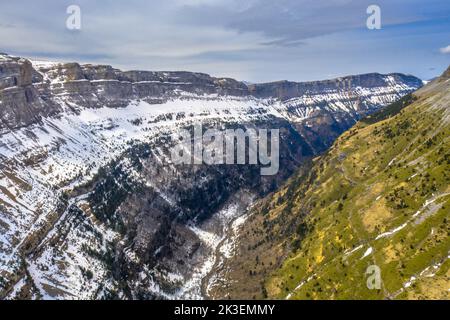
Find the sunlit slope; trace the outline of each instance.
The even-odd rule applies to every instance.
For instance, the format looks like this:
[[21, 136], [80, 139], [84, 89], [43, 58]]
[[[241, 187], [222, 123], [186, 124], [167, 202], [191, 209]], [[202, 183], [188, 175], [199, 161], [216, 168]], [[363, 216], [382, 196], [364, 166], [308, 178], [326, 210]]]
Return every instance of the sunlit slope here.
[[[449, 258], [450, 250], [450, 83], [448, 73], [439, 79], [400, 102], [405, 108], [392, 107], [375, 121], [373, 117], [361, 122], [338, 139], [328, 154], [316, 162], [310, 175], [316, 179], [295, 180], [280, 194], [274, 196], [269, 219], [280, 224], [283, 215], [293, 215], [307, 211], [297, 230], [301, 231], [299, 235], [290, 235], [291, 247], [295, 246], [282, 265], [264, 284], [269, 297], [299, 299], [335, 299], [358, 298], [369, 299], [450, 298]], [[380, 290], [368, 290], [366, 270], [371, 264], [380, 267], [382, 282]], [[289, 210], [278, 210], [287, 206]]]

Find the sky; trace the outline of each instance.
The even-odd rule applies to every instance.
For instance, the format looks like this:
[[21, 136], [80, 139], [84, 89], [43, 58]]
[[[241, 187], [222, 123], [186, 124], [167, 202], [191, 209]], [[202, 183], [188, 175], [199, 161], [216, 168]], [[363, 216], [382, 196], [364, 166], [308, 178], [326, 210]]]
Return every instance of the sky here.
[[[70, 62], [109, 64], [124, 70], [182, 70], [208, 73], [214, 76], [230, 77], [251, 82], [265, 82], [281, 80], [302, 81], [326, 79], [352, 74], [375, 72], [385, 73], [396, 72], [412, 74], [426, 80], [441, 74], [450, 64], [450, 0], [224, 0], [69, 0], [0, 0], [0, 52], [31, 58]], [[69, 15], [66, 8], [75, 4], [81, 9], [80, 30], [71, 30], [65, 25]], [[368, 29], [366, 23], [370, 15], [367, 11], [368, 5], [378, 5], [381, 13], [381, 29]]]

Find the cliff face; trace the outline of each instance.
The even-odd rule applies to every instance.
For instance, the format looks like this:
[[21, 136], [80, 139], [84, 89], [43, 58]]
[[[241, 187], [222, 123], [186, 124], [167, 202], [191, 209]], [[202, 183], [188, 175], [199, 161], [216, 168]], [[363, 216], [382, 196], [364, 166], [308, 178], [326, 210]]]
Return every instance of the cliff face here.
[[38, 123], [44, 118], [71, 113], [78, 113], [85, 109], [112, 108], [124, 108], [136, 101], [142, 101], [154, 105], [160, 105], [171, 100], [201, 99], [220, 100], [228, 98], [260, 101], [293, 124], [299, 132], [311, 142], [311, 147], [317, 152], [325, 150], [340, 133], [351, 126], [355, 121], [396, 100], [421, 86], [423, 82], [415, 77], [398, 74], [383, 75], [377, 74], [356, 75], [330, 80], [299, 83], [285, 81], [272, 83], [247, 85], [234, 79], [224, 78], [215, 78], [203, 73], [179, 72], [122, 71], [109, 66], [101, 65], [82, 65], [75, 63], [30, 62], [24, 59], [0, 54], [0, 133], [4, 133]]
[[261, 84], [255, 84], [249, 85], [249, 90], [251, 94], [260, 97], [275, 97], [283, 100], [287, 100], [305, 95], [316, 94], [322, 94], [326, 92], [333, 92], [340, 91], [349, 92], [357, 90], [359, 88], [373, 89], [405, 84], [412, 86], [418, 87], [422, 86], [422, 81], [416, 77], [400, 74], [395, 74], [383, 75], [376, 73], [370, 73], [372, 74], [354, 75], [330, 80], [306, 82], [301, 83], [285, 81]]
[[[202, 297], [202, 281], [211, 266], [211, 259], [230, 222], [244, 213], [252, 201], [274, 190], [307, 160], [328, 147], [336, 137], [362, 117], [398, 99], [422, 85], [419, 79], [400, 75], [365, 75], [312, 83], [287, 83], [250, 85], [231, 79], [211, 77], [202, 73], [176, 72], [121, 71], [108, 66], [42, 62], [0, 55], [0, 296], [43, 298], [157, 298]], [[176, 166], [170, 160], [170, 148], [175, 144], [170, 135], [183, 127], [190, 128], [194, 122], [201, 122], [205, 128], [280, 129], [280, 172], [272, 177], [260, 177], [258, 166]]]
[[48, 116], [57, 112], [59, 108], [51, 102], [47, 103], [40, 98], [38, 88], [32, 84], [42, 82], [42, 76], [32, 66], [31, 62], [25, 59], [18, 58], [14, 58], [7, 56], [0, 56], [0, 132], [10, 129], [28, 125], [37, 121], [40, 116]]
[[450, 77], [450, 65], [449, 68], [447, 68], [445, 72], [441, 75], [440, 80], [443, 81], [448, 80]]
[[384, 75], [370, 74], [351, 76], [330, 80], [300, 83], [283, 81], [271, 83], [246, 85], [242, 82], [227, 78], [215, 78], [203, 73], [179, 72], [122, 71], [105, 65], [81, 65], [77, 63], [66, 63], [36, 62], [32, 64], [26, 59], [0, 55], [0, 91], [2, 104], [0, 130], [12, 129], [29, 125], [38, 121], [42, 117], [46, 117], [63, 111], [65, 106], [75, 105], [81, 108], [124, 107], [134, 100], [143, 100], [150, 103], [159, 103], [170, 99], [184, 97], [188, 95], [207, 95], [262, 98], [280, 100], [285, 103], [281, 112], [294, 119], [303, 118], [316, 109], [323, 111], [327, 109], [341, 110], [356, 115], [372, 111], [421, 86], [423, 81], [414, 77], [397, 74]]

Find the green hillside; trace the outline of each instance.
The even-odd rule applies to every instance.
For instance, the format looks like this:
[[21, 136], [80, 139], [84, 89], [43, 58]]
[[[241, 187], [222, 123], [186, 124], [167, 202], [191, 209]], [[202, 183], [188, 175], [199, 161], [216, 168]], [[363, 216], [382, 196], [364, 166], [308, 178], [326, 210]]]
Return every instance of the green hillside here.
[[[310, 170], [303, 170], [282, 189], [257, 206], [248, 224], [241, 233], [238, 254], [225, 264], [235, 270], [226, 274], [229, 280], [227, 297], [242, 298], [259, 297], [301, 299], [449, 299], [450, 295], [450, 182], [450, 82], [448, 70], [443, 76], [389, 108], [360, 122], [340, 137], [326, 155], [313, 161]], [[382, 287], [369, 289], [367, 283], [369, 266], [379, 266]]]

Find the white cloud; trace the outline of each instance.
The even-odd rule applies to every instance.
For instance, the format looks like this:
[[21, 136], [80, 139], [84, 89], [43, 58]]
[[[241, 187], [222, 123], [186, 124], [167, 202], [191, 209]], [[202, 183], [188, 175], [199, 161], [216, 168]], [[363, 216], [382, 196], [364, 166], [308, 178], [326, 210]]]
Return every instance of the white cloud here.
[[[88, 0], [76, 0], [82, 11], [82, 24], [79, 33], [65, 29], [67, 1], [45, 0], [32, 2], [28, 0], [0, 1], [0, 51], [22, 56], [53, 60], [108, 64], [124, 69], [167, 70], [191, 70], [252, 81], [297, 80], [323, 79], [329, 74], [340, 75], [373, 71], [383, 72], [404, 70], [425, 78], [435, 76], [419, 74], [420, 66], [413, 68], [419, 55], [424, 62], [422, 50], [432, 57], [436, 54], [436, 43], [442, 43], [448, 35], [448, 24], [437, 25], [431, 29], [421, 28], [408, 38], [409, 58], [393, 59], [391, 55], [404, 50], [401, 42], [391, 43], [392, 36], [400, 37], [401, 33], [394, 28], [376, 36], [365, 29], [366, 9], [371, 0], [171, 0], [128, 0], [124, 2], [107, 0], [100, 3]], [[448, 15], [450, 8], [447, 0], [431, 0], [419, 6], [422, 0], [407, 0], [417, 5], [404, 6], [405, 0], [378, 0], [377, 4], [386, 9], [382, 25], [400, 25], [404, 31], [408, 23]], [[383, 49], [383, 56], [376, 50], [368, 50], [376, 46]], [[450, 47], [440, 49], [444, 53], [450, 53]], [[428, 13], [424, 17], [422, 13], [426, 7]]]
[[450, 45], [447, 46], [440, 49], [440, 52], [444, 54], [450, 54]]

